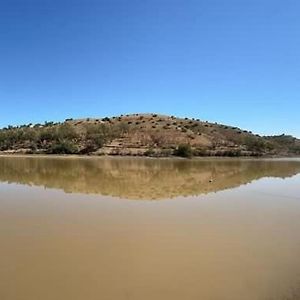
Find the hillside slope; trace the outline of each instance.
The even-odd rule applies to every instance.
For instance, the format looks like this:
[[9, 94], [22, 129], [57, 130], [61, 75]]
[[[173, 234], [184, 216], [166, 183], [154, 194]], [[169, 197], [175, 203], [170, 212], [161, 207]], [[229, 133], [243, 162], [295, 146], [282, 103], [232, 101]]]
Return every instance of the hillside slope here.
[[134, 114], [108, 118], [88, 119], [68, 119], [61, 123], [46, 122], [45, 124], [26, 125], [15, 127], [10, 126], [0, 130], [0, 153], [39, 153], [58, 154], [131, 155], [164, 156], [176, 155], [181, 156], [262, 156], [270, 155], [291, 156], [300, 155], [300, 140], [287, 135], [263, 137], [239, 128], [195, 119], [181, 118], [156, 114]]

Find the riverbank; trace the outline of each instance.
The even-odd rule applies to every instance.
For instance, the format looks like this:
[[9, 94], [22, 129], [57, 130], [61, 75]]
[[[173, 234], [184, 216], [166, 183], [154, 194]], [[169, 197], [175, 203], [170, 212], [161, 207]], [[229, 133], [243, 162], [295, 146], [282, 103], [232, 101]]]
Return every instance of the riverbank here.
[[300, 156], [258, 156], [260, 157], [248, 156], [232, 157], [226, 156], [193, 156], [188, 158], [184, 157], [174, 156], [157, 157], [132, 155], [90, 155], [68, 154], [27, 154], [13, 153], [15, 154], [0, 153], [0, 157], [23, 158], [51, 158], [60, 159], [58, 158], [65, 159], [135, 159], [164, 160], [206, 160], [204, 161], [211, 160], [256, 160], [300, 160]]

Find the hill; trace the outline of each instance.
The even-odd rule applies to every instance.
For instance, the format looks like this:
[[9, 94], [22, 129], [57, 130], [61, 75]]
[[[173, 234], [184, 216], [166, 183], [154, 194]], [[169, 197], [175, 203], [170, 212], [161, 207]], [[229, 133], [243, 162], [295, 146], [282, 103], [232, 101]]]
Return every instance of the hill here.
[[181, 118], [156, 114], [132, 114], [108, 118], [108, 117], [96, 119], [89, 118], [85, 119], [67, 119], [61, 123], [45, 122], [45, 124], [31, 124], [13, 127], [9, 126], [0, 130], [0, 153], [58, 154], [121, 155], [150, 156], [169, 156], [174, 155], [186, 157], [193, 156], [292, 156], [300, 155], [300, 140], [288, 135], [272, 136], [260, 136], [239, 128], [195, 119]]

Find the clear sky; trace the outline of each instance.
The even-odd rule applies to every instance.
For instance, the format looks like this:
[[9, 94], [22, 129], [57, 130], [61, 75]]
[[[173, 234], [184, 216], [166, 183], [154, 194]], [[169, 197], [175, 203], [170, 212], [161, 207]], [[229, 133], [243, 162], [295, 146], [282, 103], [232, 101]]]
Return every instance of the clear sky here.
[[0, 0], [0, 126], [50, 120], [59, 121], [69, 117], [111, 116], [124, 113], [145, 112], [155, 112], [173, 115], [192, 117], [234, 125], [263, 134], [290, 133], [300, 138], [300, 0], [101, 0]]

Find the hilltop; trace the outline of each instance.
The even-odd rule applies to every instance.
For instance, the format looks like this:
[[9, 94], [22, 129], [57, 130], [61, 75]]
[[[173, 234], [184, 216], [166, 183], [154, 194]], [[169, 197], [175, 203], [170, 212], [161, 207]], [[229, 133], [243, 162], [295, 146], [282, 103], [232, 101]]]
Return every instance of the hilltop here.
[[154, 114], [132, 114], [113, 117], [77, 119], [67, 119], [62, 123], [46, 122], [42, 124], [29, 124], [15, 127], [9, 126], [0, 130], [0, 153], [8, 154], [12, 153], [35, 154], [59, 154], [120, 155], [149, 156], [155, 157], [176, 155], [185, 157], [194, 156], [294, 156], [300, 154], [300, 140], [288, 135], [270, 136], [260, 136], [239, 128], [201, 120]]

